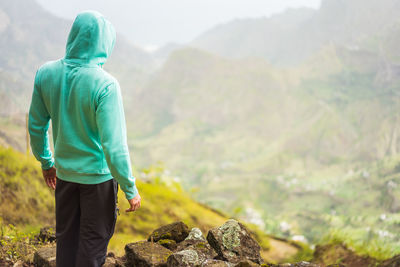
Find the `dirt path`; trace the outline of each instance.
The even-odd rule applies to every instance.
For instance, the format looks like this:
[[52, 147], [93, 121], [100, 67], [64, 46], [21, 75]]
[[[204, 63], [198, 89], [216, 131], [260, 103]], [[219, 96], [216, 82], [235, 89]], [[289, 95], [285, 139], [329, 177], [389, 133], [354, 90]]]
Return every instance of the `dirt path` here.
[[267, 251], [262, 251], [261, 254], [262, 258], [266, 261], [275, 263], [279, 263], [295, 255], [299, 250], [298, 248], [284, 241], [279, 240], [277, 239], [271, 238], [270, 241], [271, 249]]

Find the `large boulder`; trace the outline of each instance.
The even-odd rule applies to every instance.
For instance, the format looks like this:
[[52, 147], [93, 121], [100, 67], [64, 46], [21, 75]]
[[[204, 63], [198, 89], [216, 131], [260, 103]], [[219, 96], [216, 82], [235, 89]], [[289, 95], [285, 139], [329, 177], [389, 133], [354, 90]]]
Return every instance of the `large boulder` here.
[[179, 222], [175, 222], [167, 225], [162, 226], [153, 231], [148, 238], [148, 241], [151, 241], [153, 238], [153, 242], [156, 242], [162, 239], [166, 239], [175, 240], [176, 244], [184, 240], [189, 234], [189, 230], [188, 226], [184, 223], [180, 221]]
[[39, 249], [39, 250], [35, 252], [33, 262], [35, 266], [40, 267], [56, 267], [56, 246], [53, 246], [49, 247], [43, 247]]
[[125, 246], [126, 264], [127, 266], [138, 267], [166, 267], [168, 258], [173, 252], [157, 243], [145, 241], [140, 241], [138, 242], [130, 243]]
[[263, 261], [260, 255], [260, 247], [258, 243], [253, 239], [248, 231], [244, 225], [234, 219], [230, 219], [222, 225], [218, 227], [214, 228], [209, 231], [207, 235], [207, 239], [209, 243], [215, 250], [218, 254], [218, 259], [228, 261], [233, 263], [237, 263], [244, 259], [249, 260], [258, 264], [261, 264]]

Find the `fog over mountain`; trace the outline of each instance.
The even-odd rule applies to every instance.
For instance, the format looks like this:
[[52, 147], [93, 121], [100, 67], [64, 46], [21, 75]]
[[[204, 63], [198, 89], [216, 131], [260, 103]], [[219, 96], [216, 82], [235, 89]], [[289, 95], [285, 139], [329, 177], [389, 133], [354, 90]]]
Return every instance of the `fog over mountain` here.
[[241, 18], [262, 17], [281, 12], [287, 8], [304, 7], [318, 8], [321, 0], [203, 0], [149, 0], [145, 1], [137, 0], [130, 1], [122, 0], [109, 1], [105, 0], [73, 0], [69, 1], [57, 0], [37, 0], [40, 4], [53, 13], [64, 18], [73, 19], [78, 12], [87, 9], [95, 9], [101, 12], [112, 21], [118, 31], [125, 35], [132, 43], [145, 47], [151, 48], [158, 47], [171, 43], [187, 43], [203, 32], [219, 24], [228, 22], [236, 18]]
[[282, 65], [288, 65], [300, 62], [313, 54], [325, 45], [332, 44], [345, 46], [351, 48], [361, 48], [369, 44], [375, 36], [385, 31], [398, 19], [399, 2], [395, 0], [370, 1], [358, 0], [349, 1], [345, 0], [323, 0], [320, 9], [291, 9], [268, 18], [260, 18], [236, 20], [213, 28], [196, 38], [190, 45], [225, 56], [238, 58], [243, 57], [263, 57], [273, 64]]

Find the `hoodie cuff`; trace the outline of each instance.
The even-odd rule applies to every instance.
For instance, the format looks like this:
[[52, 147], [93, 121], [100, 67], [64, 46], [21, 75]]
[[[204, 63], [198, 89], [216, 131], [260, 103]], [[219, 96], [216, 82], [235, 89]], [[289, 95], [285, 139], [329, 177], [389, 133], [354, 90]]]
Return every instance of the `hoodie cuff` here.
[[54, 159], [52, 159], [46, 162], [47, 163], [42, 163], [42, 166], [41, 166], [43, 170], [47, 170], [53, 167], [54, 165]]
[[128, 191], [124, 192], [127, 200], [133, 199], [138, 194], [138, 190], [136, 186], [135, 184], [132, 191]]

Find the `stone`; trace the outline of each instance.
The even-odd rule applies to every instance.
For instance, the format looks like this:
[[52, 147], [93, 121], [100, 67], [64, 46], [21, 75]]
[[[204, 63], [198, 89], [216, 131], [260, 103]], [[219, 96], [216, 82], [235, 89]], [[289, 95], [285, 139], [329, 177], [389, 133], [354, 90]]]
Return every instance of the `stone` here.
[[192, 228], [188, 235], [185, 239], [186, 240], [193, 240], [206, 241], [205, 237], [204, 237], [202, 232], [199, 228], [193, 227], [195, 228]]
[[207, 259], [213, 259], [218, 256], [218, 255], [214, 249], [206, 242], [202, 242], [200, 241], [186, 248], [192, 249], [196, 251], [201, 255], [202, 255], [202, 258]]
[[166, 225], [162, 226], [152, 232], [148, 238], [148, 242], [149, 240], [150, 242], [153, 237], [153, 242], [156, 242], [162, 239], [166, 239], [175, 240], [176, 244], [184, 240], [189, 234], [189, 229], [187, 225], [180, 221]]
[[157, 243], [145, 241], [140, 241], [138, 242], [130, 243], [125, 246], [126, 264], [127, 266], [138, 267], [151, 267], [149, 266], [158, 267], [166, 267], [168, 257], [173, 253], [173, 252]]
[[172, 251], [176, 249], [177, 248], [177, 244], [175, 240], [167, 239], [161, 239], [157, 241], [157, 243], [168, 249]]
[[113, 252], [108, 252], [106, 257], [105, 262], [102, 267], [124, 267], [125, 265], [125, 263], [124, 258], [118, 257], [117, 258]]
[[244, 225], [234, 219], [230, 219], [222, 225], [209, 230], [207, 237], [208, 242], [215, 250], [218, 254], [217, 259], [228, 261], [234, 263], [239, 263], [241, 260], [246, 259], [256, 263], [260, 265], [263, 261], [260, 255], [260, 245], [253, 239], [248, 231]]
[[168, 257], [167, 262], [167, 266], [170, 267], [182, 266], [183, 267], [191, 267], [198, 266], [201, 264], [202, 260], [196, 250], [191, 249], [187, 249], [185, 250], [179, 251], [174, 253], [170, 256]]
[[113, 257], [106, 257], [105, 262], [102, 267], [115, 267], [120, 266], [117, 264], [117, 260]]
[[214, 250], [207, 242], [203, 242], [196, 239], [196, 243], [185, 248], [184, 250], [176, 251], [169, 257], [167, 263], [169, 267], [176, 266], [198, 266], [208, 259], [212, 259], [218, 255]]
[[213, 259], [206, 259], [201, 265], [201, 267], [231, 267], [234, 265], [230, 263], [225, 261]]
[[56, 241], [55, 228], [56, 227], [44, 227], [42, 228], [41, 228], [39, 233], [37, 237], [37, 239], [41, 241], [42, 242], [52, 242]]
[[56, 267], [56, 246], [53, 246], [49, 247], [43, 247], [39, 249], [39, 250], [35, 252], [33, 262], [35, 266], [40, 267]]

